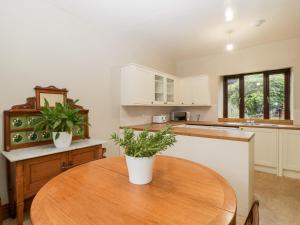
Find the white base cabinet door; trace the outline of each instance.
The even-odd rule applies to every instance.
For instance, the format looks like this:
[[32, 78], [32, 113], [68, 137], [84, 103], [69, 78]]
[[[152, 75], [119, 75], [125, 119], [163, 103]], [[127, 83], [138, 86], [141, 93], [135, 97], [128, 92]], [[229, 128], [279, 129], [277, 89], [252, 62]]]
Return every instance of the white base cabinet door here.
[[243, 126], [242, 130], [247, 131], [254, 132], [255, 134], [254, 160], [255, 166], [255, 170], [269, 173], [278, 174], [278, 130], [276, 129], [254, 128], [244, 127]]
[[280, 161], [281, 173], [280, 175], [287, 176], [300, 179], [300, 131], [298, 130], [280, 130], [279, 132], [280, 142], [279, 140], [280, 146], [280, 152], [281, 158], [282, 160]]

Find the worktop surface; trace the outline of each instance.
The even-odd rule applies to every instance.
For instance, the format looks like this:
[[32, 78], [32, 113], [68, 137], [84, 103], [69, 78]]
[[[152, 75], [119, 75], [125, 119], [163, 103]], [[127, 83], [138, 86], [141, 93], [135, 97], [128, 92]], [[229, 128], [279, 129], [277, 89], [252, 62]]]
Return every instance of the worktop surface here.
[[6, 158], [11, 162], [14, 162], [22, 160], [44, 156], [63, 152], [71, 151], [76, 149], [83, 148], [91, 146], [94, 146], [106, 143], [107, 142], [99, 139], [92, 138], [90, 139], [86, 139], [73, 141], [71, 145], [69, 147], [63, 148], [56, 148], [53, 144], [33, 147], [20, 149], [16, 150], [6, 151], [1, 151], [2, 155]]
[[244, 127], [263, 128], [279, 129], [283, 129], [300, 130], [300, 126], [298, 125], [288, 125], [280, 124], [256, 123], [252, 123], [234, 122], [223, 122], [205, 121], [188, 121], [190, 122], [186, 122], [186, 124], [193, 125], [198, 125], [213, 126], [232, 127], [237, 127], [235, 128]]
[[167, 122], [169, 123], [159, 124], [144, 124], [142, 125], [124, 126], [120, 128], [131, 128], [135, 130], [143, 130], [146, 128], [150, 130], [151, 131], [157, 131], [168, 125], [172, 126], [172, 130], [175, 134], [180, 135], [190, 136], [201, 137], [217, 139], [221, 139], [237, 141], [248, 142], [254, 137], [254, 133], [252, 132], [247, 132], [239, 130], [238, 128], [234, 129], [222, 129], [223, 130], [217, 129], [209, 129], [198, 127], [200, 128], [194, 127], [196, 128], [185, 127], [181, 127], [181, 125], [186, 125], [184, 124], [191, 125], [202, 125], [199, 123], [200, 124], [195, 124], [191, 122]]

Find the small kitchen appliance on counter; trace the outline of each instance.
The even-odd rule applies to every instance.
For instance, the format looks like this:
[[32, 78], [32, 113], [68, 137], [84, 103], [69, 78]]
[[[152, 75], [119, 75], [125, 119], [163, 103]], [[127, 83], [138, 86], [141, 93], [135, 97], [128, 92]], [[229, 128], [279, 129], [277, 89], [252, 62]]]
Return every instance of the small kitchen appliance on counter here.
[[166, 123], [167, 121], [167, 115], [154, 115], [152, 118], [152, 122], [155, 123]]
[[171, 121], [190, 121], [191, 113], [186, 111], [174, 111], [173, 113], [172, 111], [170, 117]]

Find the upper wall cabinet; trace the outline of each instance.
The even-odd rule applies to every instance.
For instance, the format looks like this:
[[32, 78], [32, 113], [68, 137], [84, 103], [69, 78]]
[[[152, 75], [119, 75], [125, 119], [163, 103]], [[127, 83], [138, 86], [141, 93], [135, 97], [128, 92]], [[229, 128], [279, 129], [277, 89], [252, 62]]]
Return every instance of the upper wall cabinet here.
[[197, 76], [186, 78], [178, 78], [172, 75], [164, 73], [142, 66], [133, 64], [122, 67], [121, 76], [121, 105], [143, 105], [166, 106], [209, 105], [210, 101], [208, 86], [208, 76]]
[[208, 76], [204, 75], [199, 75], [201, 76], [193, 76], [189, 77], [181, 78], [179, 84], [179, 97], [178, 97], [180, 106], [181, 105], [202, 106], [207, 106], [211, 105], [211, 100], [210, 96], [209, 83]]
[[177, 92], [177, 89], [178, 79], [174, 76], [166, 74], [159, 73], [155, 73], [155, 95], [154, 104], [163, 105], [173, 105], [177, 103], [177, 96], [175, 96], [175, 92]]
[[122, 105], [146, 105], [153, 104], [155, 99], [155, 73], [149, 70], [135, 66], [131, 65], [122, 68], [121, 75], [121, 99]]

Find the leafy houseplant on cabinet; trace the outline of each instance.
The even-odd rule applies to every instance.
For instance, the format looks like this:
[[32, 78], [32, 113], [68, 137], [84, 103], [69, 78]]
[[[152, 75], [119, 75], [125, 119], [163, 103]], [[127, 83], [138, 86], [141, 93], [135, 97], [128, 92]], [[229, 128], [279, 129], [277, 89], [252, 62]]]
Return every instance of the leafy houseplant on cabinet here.
[[147, 130], [142, 131], [141, 133], [135, 136], [134, 130], [128, 128], [124, 129], [123, 136], [122, 138], [115, 133], [112, 134], [112, 139], [115, 143], [120, 145], [125, 151], [126, 160], [129, 176], [129, 181], [134, 184], [146, 184], [152, 181], [152, 171], [154, 158], [156, 154], [165, 150], [176, 142], [175, 135], [171, 131], [171, 126], [167, 126], [156, 133], [151, 133]]
[[[80, 112], [80, 109], [74, 107], [73, 105], [69, 104], [56, 103], [54, 108], [49, 107], [49, 103], [45, 98], [45, 107], [41, 111], [41, 116], [37, 118], [34, 122], [34, 131], [48, 131], [52, 132], [53, 141], [55, 146], [58, 148], [64, 148], [70, 146], [72, 139], [72, 135], [73, 131], [77, 131], [77, 133], [82, 133], [83, 127], [88, 123], [84, 117]], [[75, 104], [79, 101], [77, 100], [72, 104]]]

